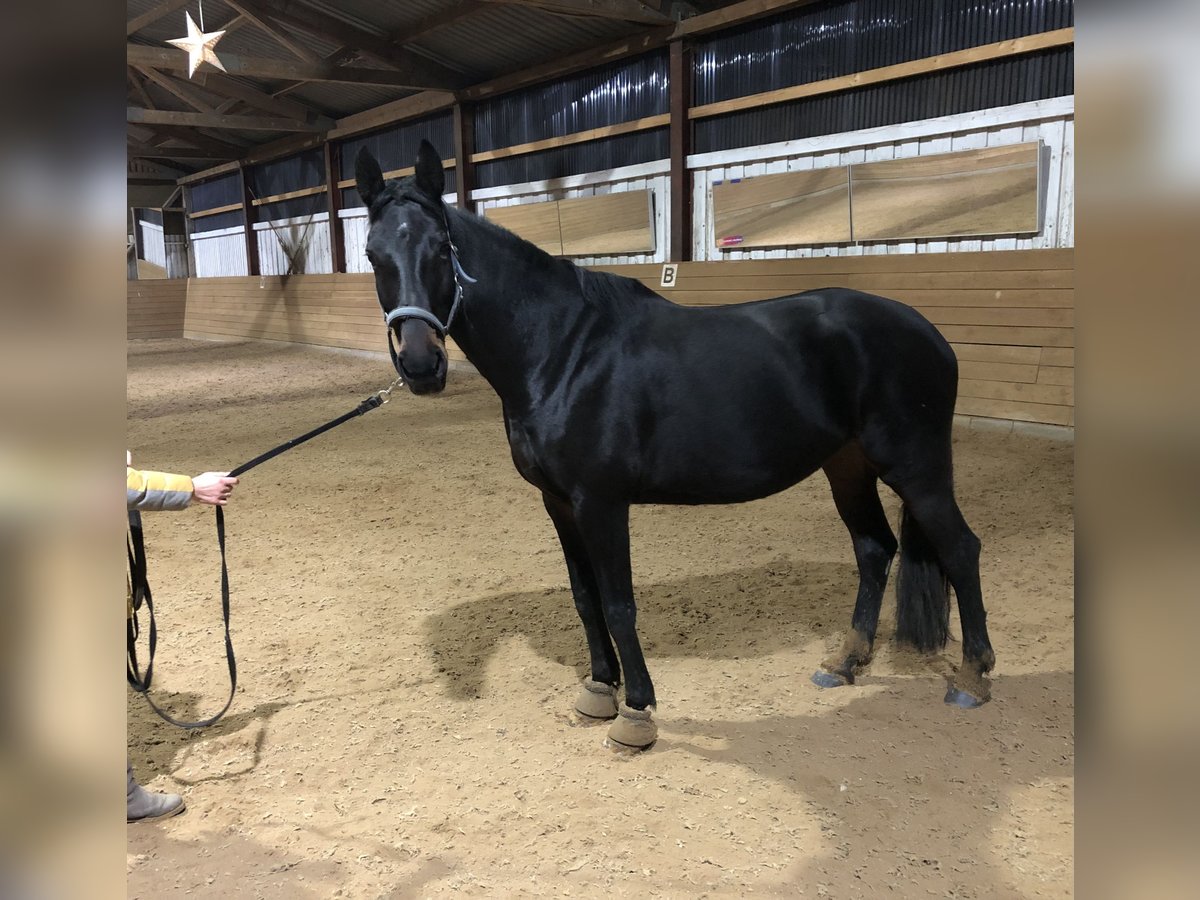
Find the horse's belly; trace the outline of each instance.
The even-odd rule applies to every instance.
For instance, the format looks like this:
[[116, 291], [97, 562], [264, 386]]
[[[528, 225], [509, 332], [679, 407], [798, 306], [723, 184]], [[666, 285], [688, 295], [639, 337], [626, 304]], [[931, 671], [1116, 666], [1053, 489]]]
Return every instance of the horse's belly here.
[[833, 435], [802, 439], [795, 435], [774, 438], [757, 435], [735, 444], [736, 439], [703, 441], [698, 445], [678, 446], [664, 453], [661, 449], [647, 456], [640, 480], [637, 502], [681, 504], [734, 503], [760, 499], [788, 488], [813, 474], [845, 441]]

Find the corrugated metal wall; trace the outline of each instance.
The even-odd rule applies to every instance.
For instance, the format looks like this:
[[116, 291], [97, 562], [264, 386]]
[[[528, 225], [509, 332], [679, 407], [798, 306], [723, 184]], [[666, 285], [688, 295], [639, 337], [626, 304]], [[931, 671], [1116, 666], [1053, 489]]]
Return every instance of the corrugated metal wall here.
[[[665, 49], [544, 84], [518, 91], [479, 104], [475, 111], [475, 153], [547, 139], [667, 113], [669, 109], [668, 55]], [[567, 176], [663, 159], [669, 155], [668, 129], [662, 128], [477, 164], [477, 185], [484, 188]]]
[[822, 3], [716, 34], [696, 45], [693, 90], [694, 104], [699, 105], [836, 77], [1022, 36], [1067, 27], [1073, 25], [1073, 0], [845, 0]]
[[[187, 209], [193, 213], [241, 202], [242, 200], [239, 174], [235, 172], [192, 185], [187, 188]], [[241, 225], [243, 221], [241, 209], [230, 212], [207, 216], [191, 220], [193, 233], [221, 230]]]
[[[692, 102], [699, 105], [817, 81], [1068, 26], [1073, 24], [1073, 0], [852, 0], [813, 6], [714, 36], [696, 46]], [[1074, 94], [1072, 46], [820, 96], [699, 120], [694, 124], [694, 151], [704, 152], [852, 131]]]
[[[293, 156], [252, 167], [247, 171], [247, 182], [253, 199], [257, 199], [323, 185], [325, 180], [324, 173], [324, 152], [322, 148], [316, 148]], [[254, 207], [252, 221], [266, 221], [311, 215], [325, 211], [327, 200], [323, 194], [315, 194], [304, 197], [286, 200]]]
[[[354, 178], [355, 159], [360, 149], [365, 146], [376, 158], [385, 172], [412, 167], [415, 163], [418, 149], [422, 139], [430, 140], [443, 159], [452, 159], [455, 155], [452, 112], [446, 112], [403, 123], [339, 142], [341, 153], [340, 180]], [[363, 207], [363, 203], [355, 188], [349, 187], [342, 190], [341, 203], [343, 208]], [[446, 170], [446, 193], [454, 193], [457, 185], [456, 169]]]

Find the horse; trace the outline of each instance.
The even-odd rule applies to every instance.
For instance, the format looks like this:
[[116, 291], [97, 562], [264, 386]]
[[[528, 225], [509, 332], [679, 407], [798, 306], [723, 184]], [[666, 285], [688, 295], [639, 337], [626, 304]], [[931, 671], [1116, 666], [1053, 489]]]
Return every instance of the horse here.
[[[587, 641], [591, 664], [574, 709], [576, 721], [611, 724], [605, 742], [612, 749], [634, 751], [651, 747], [657, 736], [655, 692], [638, 637], [630, 557], [630, 505], [739, 503], [767, 497], [823, 470], [850, 538], [860, 577], [855, 607], [842, 649], [824, 661], [811, 679], [822, 688], [850, 685], [871, 660], [884, 590], [898, 548], [896, 639], [929, 654], [946, 647], [952, 586], [958, 602], [963, 660], [948, 685], [945, 703], [973, 709], [990, 699], [990, 671], [994, 666], [979, 578], [980, 542], [965, 521], [954, 495], [951, 436], [958, 376], [955, 352], [927, 319], [900, 302], [847, 289], [827, 288], [766, 300], [703, 308], [679, 306], [630, 278], [582, 269], [471, 213], [449, 207], [442, 200], [445, 178], [440, 155], [426, 140], [420, 146], [413, 175], [385, 182], [378, 162], [364, 147], [356, 159], [356, 187], [368, 210], [367, 250], [396, 371], [414, 395], [435, 394], [446, 386], [448, 334], [499, 396], [513, 461], [520, 475], [538, 490], [561, 544], [574, 601]], [[902, 500], [899, 543], [880, 504], [879, 480]]]

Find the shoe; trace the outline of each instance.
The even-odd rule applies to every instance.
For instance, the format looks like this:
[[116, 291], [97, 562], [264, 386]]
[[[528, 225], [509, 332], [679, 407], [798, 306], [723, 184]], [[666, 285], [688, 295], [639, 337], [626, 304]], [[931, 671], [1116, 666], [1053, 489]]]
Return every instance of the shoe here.
[[133, 775], [131, 765], [127, 764], [127, 823], [149, 819], [167, 818], [183, 812], [185, 807], [183, 797], [177, 794], [149, 792], [135, 782]]

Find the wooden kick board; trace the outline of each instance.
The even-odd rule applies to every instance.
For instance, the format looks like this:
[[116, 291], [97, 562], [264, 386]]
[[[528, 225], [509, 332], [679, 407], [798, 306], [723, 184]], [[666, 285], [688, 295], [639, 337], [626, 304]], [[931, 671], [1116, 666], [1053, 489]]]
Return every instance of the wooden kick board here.
[[653, 191], [643, 190], [486, 209], [486, 217], [554, 255], [579, 256], [653, 252], [655, 248], [653, 221]]
[[548, 253], [558, 256], [563, 254], [563, 247], [557, 202], [540, 202], [504, 207], [494, 207], [486, 209], [484, 213], [485, 217], [506, 229], [529, 241]]
[[848, 242], [851, 238], [849, 169], [844, 167], [766, 175], [714, 185], [712, 191], [717, 249], [734, 249]]
[[1039, 228], [1040, 141], [1023, 144], [853, 165], [850, 173], [854, 241], [942, 238], [1037, 232]]
[[642, 190], [562, 200], [557, 202], [559, 214], [563, 254], [568, 256], [605, 255], [655, 252], [655, 236], [653, 226], [653, 191]]

